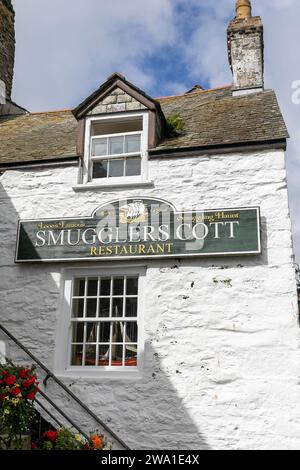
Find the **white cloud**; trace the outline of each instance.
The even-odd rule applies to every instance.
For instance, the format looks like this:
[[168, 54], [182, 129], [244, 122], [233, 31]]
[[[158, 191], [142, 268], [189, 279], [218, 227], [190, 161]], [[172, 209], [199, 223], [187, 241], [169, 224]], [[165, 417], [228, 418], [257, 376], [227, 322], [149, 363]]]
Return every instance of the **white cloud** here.
[[152, 84], [156, 77], [150, 77], [143, 71], [141, 64], [145, 57], [160, 48], [169, 44], [174, 40], [175, 32], [171, 0], [113, 0], [109, 2], [104, 0], [15, 0], [17, 41], [14, 98], [19, 102], [31, 109], [38, 110], [74, 105], [79, 97], [83, 97], [97, 87], [114, 70], [119, 70], [141, 86], [148, 87]]

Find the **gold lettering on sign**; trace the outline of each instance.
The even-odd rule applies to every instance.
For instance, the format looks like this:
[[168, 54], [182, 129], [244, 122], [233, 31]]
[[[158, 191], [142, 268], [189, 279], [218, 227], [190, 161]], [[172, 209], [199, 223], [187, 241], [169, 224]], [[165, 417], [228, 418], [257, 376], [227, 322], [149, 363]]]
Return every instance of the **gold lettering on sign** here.
[[118, 256], [122, 257], [127, 256], [152, 255], [171, 254], [173, 249], [173, 243], [151, 243], [150, 245], [140, 244], [123, 246], [119, 245], [113, 246], [105, 246], [95, 247], [97, 246], [90, 247], [89, 252], [90, 256], [95, 257], [103, 257]]

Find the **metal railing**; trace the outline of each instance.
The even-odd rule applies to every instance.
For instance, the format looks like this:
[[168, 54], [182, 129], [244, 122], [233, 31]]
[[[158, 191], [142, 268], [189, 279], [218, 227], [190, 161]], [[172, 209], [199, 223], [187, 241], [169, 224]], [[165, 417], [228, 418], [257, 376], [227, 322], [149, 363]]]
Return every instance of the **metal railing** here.
[[[26, 347], [12, 334], [2, 325], [0, 323], [0, 330], [9, 338], [39, 366], [46, 374], [46, 376], [43, 382], [45, 386], [49, 379], [53, 380], [59, 387], [65, 391], [67, 395], [73, 399], [86, 413], [125, 449], [130, 450], [126, 443], [105, 423], [91, 410], [59, 379]], [[88, 438], [87, 434], [76, 424], [72, 418], [71, 418], [56, 404], [45, 393], [39, 389], [39, 393], [50, 405], [53, 408], [73, 427], [81, 434], [85, 437]], [[47, 408], [37, 399], [35, 399], [37, 405], [41, 407], [57, 424], [61, 426], [61, 424]], [[13, 363], [10, 358], [6, 358], [7, 362]]]

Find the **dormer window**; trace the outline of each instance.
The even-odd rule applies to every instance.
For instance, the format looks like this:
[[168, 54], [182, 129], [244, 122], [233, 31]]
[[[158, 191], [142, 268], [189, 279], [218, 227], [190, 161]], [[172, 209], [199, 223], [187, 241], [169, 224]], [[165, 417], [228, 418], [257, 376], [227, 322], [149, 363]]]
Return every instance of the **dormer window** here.
[[140, 181], [146, 177], [147, 171], [148, 137], [148, 112], [138, 112], [140, 113], [123, 114], [120, 116], [114, 115], [88, 118], [86, 122], [85, 176], [85, 183], [96, 183], [107, 185], [119, 182]]
[[153, 186], [153, 181], [148, 179], [148, 150], [156, 147], [164, 135], [166, 124], [159, 102], [153, 99], [144, 92], [129, 82], [118, 72], [109, 77], [105, 83], [78, 106], [73, 113], [78, 122], [77, 147], [77, 154], [80, 158], [80, 167], [78, 184], [72, 188], [79, 191], [91, 188], [139, 186]]
[[143, 116], [138, 116], [125, 119], [98, 120], [91, 123], [90, 161], [90, 180], [120, 177], [140, 176], [142, 169], [142, 150], [143, 128]]

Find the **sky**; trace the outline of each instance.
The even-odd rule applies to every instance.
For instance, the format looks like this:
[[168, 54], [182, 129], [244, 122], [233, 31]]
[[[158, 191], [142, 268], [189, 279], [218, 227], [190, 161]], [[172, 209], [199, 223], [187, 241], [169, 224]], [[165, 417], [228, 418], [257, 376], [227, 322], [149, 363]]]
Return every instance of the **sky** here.
[[[229, 22], [234, 16], [235, 0], [20, 0], [13, 0], [16, 13], [16, 31], [17, 41], [13, 100], [30, 111], [45, 111], [57, 109], [73, 108], [104, 82], [111, 73], [119, 71], [128, 79], [154, 97], [176, 94], [186, 91], [196, 83], [208, 88], [229, 85], [232, 80], [227, 54], [226, 31]], [[265, 29], [265, 86], [275, 90], [291, 136], [288, 146], [287, 159], [289, 193], [296, 258], [300, 264], [300, 183], [300, 45], [300, 0], [252, 0], [253, 14], [262, 16]]]

